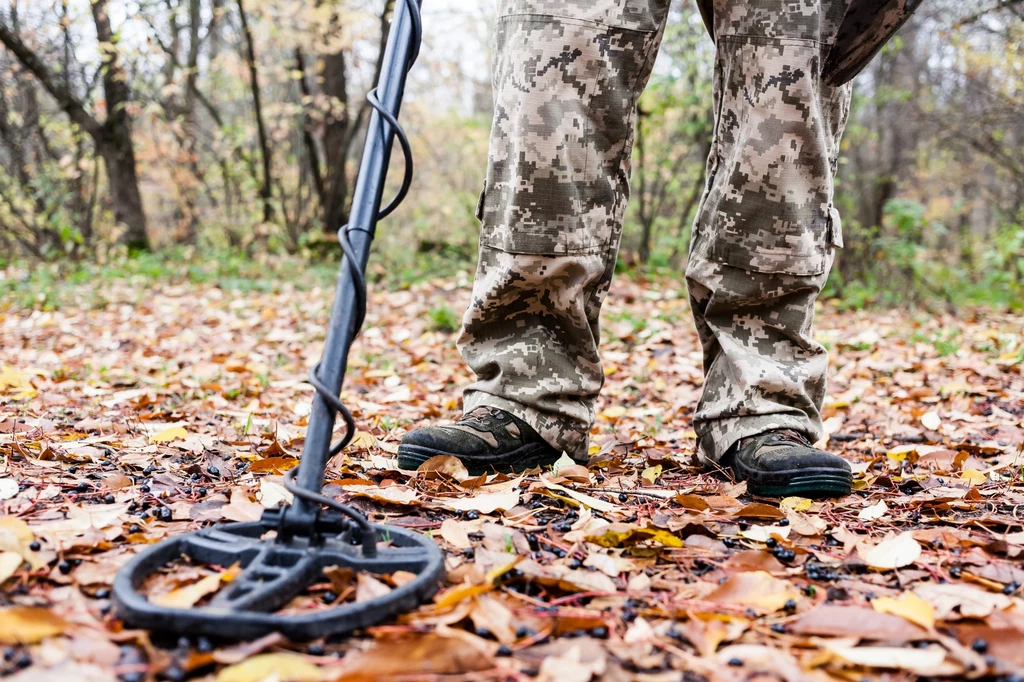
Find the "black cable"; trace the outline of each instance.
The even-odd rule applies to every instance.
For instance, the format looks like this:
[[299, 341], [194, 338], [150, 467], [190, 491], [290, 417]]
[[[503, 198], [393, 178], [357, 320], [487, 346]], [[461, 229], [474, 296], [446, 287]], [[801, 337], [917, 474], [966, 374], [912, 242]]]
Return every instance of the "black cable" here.
[[351, 507], [319, 493], [312, 492], [296, 484], [294, 479], [298, 471], [297, 467], [288, 471], [284, 477], [284, 487], [296, 497], [331, 508], [347, 517], [356, 524], [359, 530], [358, 538], [362, 544], [364, 557], [375, 557], [377, 552], [375, 532], [367, 518], [359, 512]]
[[[405, 199], [411, 187], [413, 176], [413, 160], [411, 146], [406, 134], [394, 115], [378, 100], [376, 86], [367, 95], [367, 101], [378, 114], [385, 139], [389, 127], [402, 150], [405, 167], [401, 186], [395, 196], [385, 208], [378, 210], [376, 221], [380, 221], [392, 213]], [[368, 520], [356, 510], [321, 494], [304, 489], [293, 483], [297, 469], [292, 469], [285, 477], [285, 488], [295, 496], [336, 510], [353, 520], [361, 530], [364, 556], [376, 556], [375, 534]], [[355, 312], [349, 338], [354, 340], [365, 319], [367, 295], [366, 280], [348, 233], [360, 228], [351, 228], [346, 224], [338, 230], [338, 239], [351, 280], [356, 289], [354, 298]], [[344, 421], [345, 431], [340, 441], [329, 449], [329, 458], [337, 455], [349, 444], [356, 434], [355, 419], [339, 398], [319, 377], [322, 360], [316, 364], [310, 372], [308, 379], [318, 394]], [[410, 51], [403, 69], [407, 75], [418, 57], [422, 41], [422, 24], [420, 8], [416, 0], [405, 0], [410, 19]]]

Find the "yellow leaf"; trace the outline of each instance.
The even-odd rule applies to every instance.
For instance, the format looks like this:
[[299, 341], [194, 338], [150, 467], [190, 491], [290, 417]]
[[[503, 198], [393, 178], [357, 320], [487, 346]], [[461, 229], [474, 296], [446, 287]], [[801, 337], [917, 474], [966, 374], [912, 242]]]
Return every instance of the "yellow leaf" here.
[[806, 511], [811, 508], [812, 500], [800, 497], [788, 497], [781, 500], [780, 507], [787, 508], [800, 512]]
[[13, 398], [18, 399], [35, 396], [35, 390], [25, 373], [13, 368], [5, 366], [0, 372], [0, 393], [6, 393], [11, 392], [16, 394]]
[[326, 677], [319, 667], [309, 662], [303, 656], [287, 653], [275, 653], [257, 656], [223, 669], [216, 677], [216, 682], [261, 682], [269, 678], [279, 682], [319, 682]]
[[609, 548], [635, 544], [646, 541], [652, 541], [665, 547], [682, 547], [684, 542], [670, 532], [653, 528], [645, 528], [633, 525], [618, 523], [614, 523], [600, 528], [596, 533], [586, 536], [586, 541], [600, 546]]
[[653, 485], [661, 474], [663, 470], [662, 464], [659, 464], [655, 466], [646, 468], [640, 476]]
[[626, 415], [626, 408], [621, 405], [616, 405], [605, 410], [597, 415], [601, 418], [610, 421], [615, 421]]
[[165, 443], [186, 438], [188, 434], [184, 427], [180, 426], [174, 426], [168, 428], [161, 432], [150, 437], [149, 440], [150, 443]]
[[984, 484], [987, 480], [986, 475], [977, 469], [969, 468], [963, 471], [960, 478], [962, 480], [973, 485]]
[[581, 493], [552, 482], [545, 477], [541, 477], [541, 483], [550, 490], [561, 492], [587, 507], [600, 512], [606, 513], [614, 510], [618, 508], [616, 505], [587, 494]]
[[35, 644], [48, 637], [55, 636], [63, 633], [67, 624], [62, 618], [47, 609], [39, 607], [17, 606], [0, 609], [0, 643], [9, 645], [24, 644]]
[[375, 447], [377, 444], [377, 438], [372, 434], [365, 431], [357, 431], [355, 435], [350, 443], [350, 447], [361, 449], [369, 449]]
[[895, 599], [890, 597], [879, 597], [871, 601], [872, 607], [878, 612], [896, 615], [929, 630], [935, 625], [935, 610], [931, 604], [912, 592], [905, 592]]

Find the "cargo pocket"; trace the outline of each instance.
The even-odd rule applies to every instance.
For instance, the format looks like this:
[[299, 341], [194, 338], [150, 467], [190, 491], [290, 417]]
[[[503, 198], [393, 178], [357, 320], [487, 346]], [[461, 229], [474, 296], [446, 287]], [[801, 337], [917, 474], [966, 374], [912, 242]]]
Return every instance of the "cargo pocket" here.
[[821, 43], [814, 40], [738, 35], [719, 35], [716, 68], [720, 89], [718, 93], [714, 169], [698, 218], [693, 252], [700, 257], [746, 270], [797, 275], [819, 274], [826, 269], [832, 246], [842, 245], [837, 214], [832, 204], [839, 143], [848, 112], [849, 87], [832, 87], [820, 81]]
[[487, 178], [478, 208], [481, 221], [481, 245], [513, 253], [556, 255], [599, 253], [618, 240], [628, 191], [628, 167], [636, 98], [647, 79], [669, 2], [664, 0], [503, 0], [495, 31], [493, 78], [495, 104]]

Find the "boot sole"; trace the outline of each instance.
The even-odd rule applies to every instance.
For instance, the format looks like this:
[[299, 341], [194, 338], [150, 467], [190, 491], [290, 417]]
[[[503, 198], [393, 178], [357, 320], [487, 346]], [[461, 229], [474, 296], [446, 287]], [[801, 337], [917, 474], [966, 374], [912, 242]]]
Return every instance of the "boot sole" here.
[[456, 454], [423, 446], [408, 444], [400, 444], [398, 450], [398, 467], [404, 470], [415, 470], [426, 461], [437, 456], [454, 456], [462, 462], [471, 476], [494, 473], [519, 473], [531, 468], [553, 464], [561, 454], [554, 451], [548, 445], [530, 444], [500, 455], [476, 458], [469, 460]]
[[840, 497], [850, 494], [852, 490], [852, 474], [846, 471], [829, 468], [798, 468], [769, 472], [763, 472], [747, 468], [740, 462], [735, 462], [733, 467], [738, 480], [747, 480], [747, 491], [753, 495], [769, 497], [780, 497], [797, 496], [809, 498], [821, 498]]

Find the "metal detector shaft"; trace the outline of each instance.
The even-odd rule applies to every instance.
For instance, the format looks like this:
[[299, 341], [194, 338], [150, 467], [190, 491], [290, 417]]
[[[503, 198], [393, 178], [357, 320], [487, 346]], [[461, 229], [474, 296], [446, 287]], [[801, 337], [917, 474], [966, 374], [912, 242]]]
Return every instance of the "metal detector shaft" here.
[[[352, 202], [352, 210], [348, 227], [348, 237], [356, 255], [360, 272], [365, 270], [377, 223], [395, 132], [377, 111], [372, 110]], [[357, 285], [349, 268], [343, 262], [340, 271], [320, 369], [320, 379], [337, 397], [342, 387], [351, 345], [356, 333]], [[387, 111], [397, 117], [400, 108], [406, 81], [406, 62], [414, 47], [411, 43], [412, 23], [406, 1], [395, 2], [394, 16], [383, 59], [379, 80], [378, 99]], [[318, 493], [322, 487], [336, 415], [334, 410], [318, 392], [314, 396], [305, 443], [296, 479], [297, 486]], [[319, 504], [305, 499], [295, 498], [293, 521], [312, 520], [318, 512]]]

